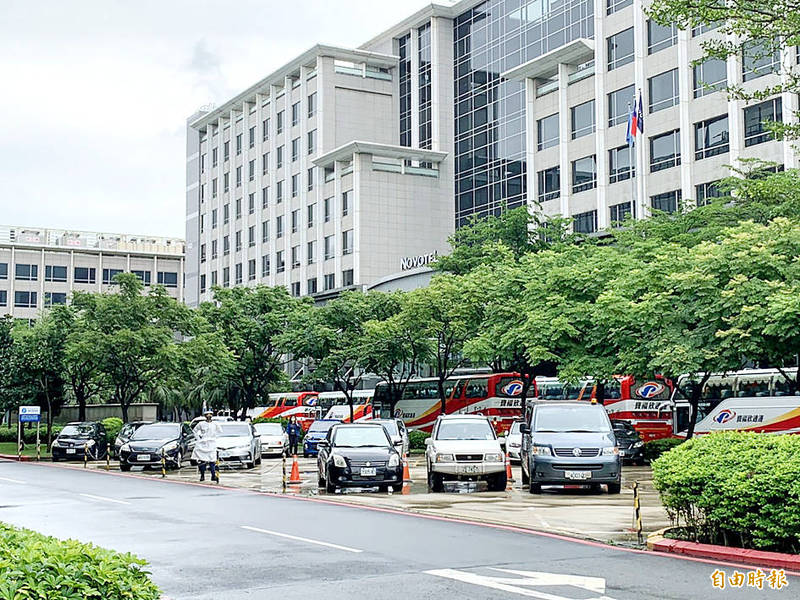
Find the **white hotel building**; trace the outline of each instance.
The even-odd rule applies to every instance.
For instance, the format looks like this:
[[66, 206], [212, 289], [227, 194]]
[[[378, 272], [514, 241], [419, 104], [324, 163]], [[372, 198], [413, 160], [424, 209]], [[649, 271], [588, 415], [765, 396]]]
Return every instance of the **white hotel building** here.
[[[323, 298], [348, 288], [403, 287], [424, 282], [426, 256], [448, 251], [446, 237], [473, 214], [484, 215], [521, 205], [572, 218], [574, 230], [592, 233], [631, 213], [642, 219], [653, 209], [673, 211], [715, 195], [715, 182], [728, 174], [726, 167], [745, 157], [771, 160], [786, 168], [796, 168], [798, 158], [790, 142], [773, 141], [762, 123], [777, 118], [794, 120], [798, 95], [786, 93], [750, 105], [728, 100], [722, 86], [740, 84], [746, 89], [772, 86], [797, 65], [796, 48], [762, 60], [739, 57], [693, 65], [702, 55], [701, 41], [719, 34], [713, 30], [682, 31], [649, 23], [640, 0], [485, 0], [431, 4], [356, 49], [316, 46], [217, 108], [196, 113], [187, 124], [187, 233], [186, 302], [192, 305], [209, 298], [212, 285], [284, 285], [295, 295], [311, 294]], [[624, 138], [630, 102], [642, 91], [645, 128], [632, 158]], [[407, 266], [421, 280], [396, 276]]]

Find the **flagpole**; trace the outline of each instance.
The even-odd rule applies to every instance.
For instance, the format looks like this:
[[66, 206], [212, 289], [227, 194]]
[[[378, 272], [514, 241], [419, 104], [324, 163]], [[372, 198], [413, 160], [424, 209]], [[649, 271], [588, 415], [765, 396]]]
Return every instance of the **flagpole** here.
[[[631, 103], [628, 103], [628, 111], [629, 117], [628, 124], [629, 148], [629, 167], [631, 171], [631, 206], [632, 214], [634, 219], [638, 218], [637, 213], [636, 198], [635, 177], [636, 173], [634, 168], [635, 142], [635, 138], [631, 137], [632, 117]], [[634, 111], [635, 109], [635, 93], [634, 95]]]

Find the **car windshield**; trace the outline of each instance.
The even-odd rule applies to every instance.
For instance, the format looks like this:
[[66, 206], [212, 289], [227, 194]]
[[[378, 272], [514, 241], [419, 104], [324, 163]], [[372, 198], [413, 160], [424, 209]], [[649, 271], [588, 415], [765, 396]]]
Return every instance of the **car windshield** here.
[[441, 440], [491, 440], [495, 439], [494, 431], [487, 421], [483, 420], [457, 421], [444, 421], [440, 423], [437, 433], [436, 439]]
[[608, 420], [601, 406], [544, 406], [535, 411], [533, 431], [541, 433], [548, 432], [610, 432]]
[[221, 437], [227, 437], [250, 436], [250, 427], [247, 423], [225, 422], [220, 424], [221, 431], [220, 434]]
[[171, 438], [177, 438], [179, 434], [179, 425], [172, 423], [160, 423], [156, 424], [144, 425], [138, 429], [136, 431], [130, 439], [134, 441], [149, 440], [157, 440]]
[[259, 435], [274, 435], [278, 436], [283, 434], [283, 426], [279, 423], [261, 423], [254, 425], [256, 430]]
[[313, 422], [309, 429], [309, 433], [313, 432], [316, 433], [323, 433], [327, 431], [334, 425], [338, 423], [335, 421], [318, 421]]
[[511, 435], [520, 433], [521, 422], [513, 422], [511, 426], [509, 433]]
[[93, 434], [94, 429], [92, 425], [84, 424], [78, 425], [68, 425], [63, 428], [60, 434], [62, 436], [74, 436], [89, 436]]
[[381, 424], [390, 436], [400, 436], [398, 429], [397, 423], [394, 421], [383, 421], [379, 422], [380, 426]]
[[345, 427], [336, 429], [333, 442], [336, 447], [384, 447], [391, 446], [385, 432], [382, 428], [361, 426]]

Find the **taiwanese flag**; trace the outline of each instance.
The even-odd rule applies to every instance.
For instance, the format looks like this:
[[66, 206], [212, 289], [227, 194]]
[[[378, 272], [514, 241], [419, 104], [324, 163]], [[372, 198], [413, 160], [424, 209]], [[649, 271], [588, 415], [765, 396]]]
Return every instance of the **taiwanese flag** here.
[[626, 141], [629, 146], [633, 146], [635, 142], [636, 133], [637, 129], [637, 116], [635, 107], [630, 111], [629, 115], [626, 134]]

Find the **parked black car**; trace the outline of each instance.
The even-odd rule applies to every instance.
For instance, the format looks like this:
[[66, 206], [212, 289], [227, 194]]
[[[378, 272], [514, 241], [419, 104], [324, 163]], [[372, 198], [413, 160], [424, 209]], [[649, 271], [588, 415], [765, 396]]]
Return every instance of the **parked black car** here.
[[179, 469], [184, 461], [190, 459], [195, 443], [195, 435], [187, 424], [162, 422], [157, 422], [143, 425], [134, 432], [129, 441], [121, 446], [119, 455], [120, 467], [121, 471], [129, 471], [132, 466], [160, 466], [163, 451], [167, 466]]
[[391, 486], [394, 491], [401, 491], [403, 483], [401, 457], [385, 429], [379, 425], [355, 424], [340, 424], [331, 428], [325, 439], [318, 443], [318, 460], [319, 484], [331, 494], [341, 487], [372, 487], [377, 486], [384, 490]]
[[638, 465], [645, 465], [644, 448], [644, 444], [640, 435], [629, 422], [625, 421], [612, 419], [611, 421], [613, 429], [619, 448], [619, 452], [620, 456], [623, 461], [634, 462]]
[[134, 432], [143, 425], [151, 423], [146, 421], [135, 421], [124, 424], [117, 436], [114, 443], [114, 456], [119, 456], [121, 446], [125, 443], [129, 441]]
[[73, 422], [67, 424], [52, 443], [51, 450], [52, 461], [84, 459], [85, 453], [90, 460], [97, 460], [104, 459], [108, 450], [106, 435], [106, 431], [101, 422]]

